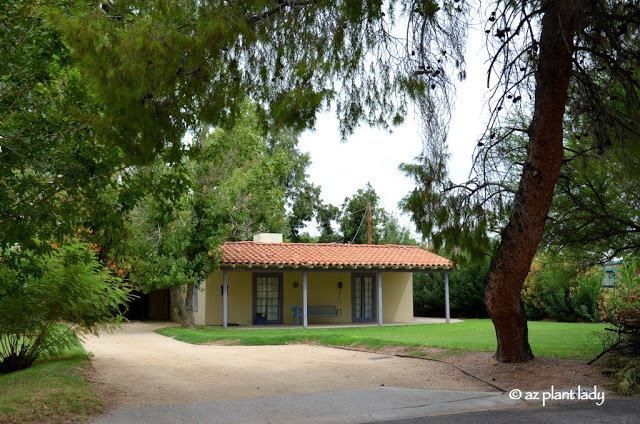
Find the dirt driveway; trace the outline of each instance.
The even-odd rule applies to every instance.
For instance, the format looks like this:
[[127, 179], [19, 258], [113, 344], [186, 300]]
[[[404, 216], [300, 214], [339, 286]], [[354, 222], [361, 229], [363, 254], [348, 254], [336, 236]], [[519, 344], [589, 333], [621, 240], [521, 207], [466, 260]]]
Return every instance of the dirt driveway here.
[[464, 374], [451, 366], [440, 363], [381, 354], [351, 351], [312, 345], [248, 346], [192, 345], [156, 334], [152, 330], [167, 324], [152, 324], [135, 322], [124, 324], [122, 329], [112, 334], [103, 334], [99, 337], [89, 336], [85, 341], [86, 349], [96, 355], [91, 359], [96, 372], [95, 379], [114, 401], [114, 407], [144, 406], [262, 397], [385, 386], [408, 388], [478, 391], [493, 391], [491, 387]]

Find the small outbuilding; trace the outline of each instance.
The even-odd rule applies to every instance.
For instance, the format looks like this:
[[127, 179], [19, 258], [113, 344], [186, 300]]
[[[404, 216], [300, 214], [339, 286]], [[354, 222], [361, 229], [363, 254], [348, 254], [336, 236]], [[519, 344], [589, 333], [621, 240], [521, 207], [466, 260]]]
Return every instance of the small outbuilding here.
[[328, 324], [373, 322], [381, 325], [386, 322], [408, 322], [413, 320], [413, 272], [444, 273], [447, 323], [449, 319], [448, 274], [452, 268], [450, 261], [417, 246], [383, 245], [356, 245], [332, 243], [282, 243], [282, 234], [257, 234], [253, 241], [227, 242], [221, 246], [222, 254], [220, 269], [208, 278], [194, 296], [194, 316], [196, 325], [221, 325], [300, 324], [306, 328], [309, 323]]

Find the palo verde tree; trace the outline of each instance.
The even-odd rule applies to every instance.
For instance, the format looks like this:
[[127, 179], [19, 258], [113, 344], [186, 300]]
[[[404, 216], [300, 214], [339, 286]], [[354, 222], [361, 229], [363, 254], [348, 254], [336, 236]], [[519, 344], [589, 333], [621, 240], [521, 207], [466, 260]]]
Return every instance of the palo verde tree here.
[[[423, 193], [472, 193], [469, 200], [452, 203], [478, 212], [451, 215], [482, 239], [488, 203], [497, 198], [493, 191], [512, 193], [506, 209], [509, 216], [489, 271], [486, 296], [488, 310], [495, 324], [498, 343], [498, 361], [524, 361], [532, 357], [519, 293], [543, 232], [564, 157], [564, 116], [585, 116], [596, 142], [606, 146], [608, 137], [622, 140], [635, 124], [620, 118], [607, 107], [608, 83], [614, 80], [625, 87], [627, 110], [637, 110], [636, 35], [638, 3], [590, 0], [495, 1], [487, 18], [488, 45], [493, 46], [489, 73], [496, 82], [487, 138], [478, 149], [474, 179], [463, 187], [452, 190], [446, 176], [446, 133], [453, 77], [464, 77], [463, 43], [471, 4], [461, 0], [391, 2], [367, 1], [231, 1], [218, 3], [117, 0], [97, 3], [79, 1], [79, 7], [51, 10], [51, 18], [66, 35], [65, 40], [114, 126], [107, 130], [112, 137], [129, 137], [147, 152], [173, 145], [177, 152], [183, 132], [201, 122], [218, 123], [235, 118], [242, 94], [253, 97], [264, 121], [276, 125], [313, 126], [316, 112], [329, 104], [335, 106], [343, 134], [348, 134], [360, 122], [383, 127], [402, 122], [411, 101], [418, 105], [425, 129]], [[534, 105], [523, 133], [528, 142], [516, 190], [502, 190], [502, 169], [484, 161], [510, 130], [507, 124], [510, 110], [530, 101]], [[427, 208], [446, 206], [449, 196], [432, 196]]]

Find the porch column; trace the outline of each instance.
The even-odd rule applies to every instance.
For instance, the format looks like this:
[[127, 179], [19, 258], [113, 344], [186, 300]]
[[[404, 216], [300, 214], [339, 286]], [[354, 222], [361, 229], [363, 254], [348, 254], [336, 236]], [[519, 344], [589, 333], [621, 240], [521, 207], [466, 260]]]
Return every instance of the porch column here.
[[383, 313], [382, 292], [382, 272], [378, 270], [377, 275], [377, 279], [378, 297], [377, 295], [378, 303], [378, 326], [382, 326], [383, 324]]
[[307, 286], [307, 271], [303, 269], [303, 328], [307, 328], [308, 327], [308, 323], [307, 308], [308, 307], [307, 298], [308, 293]]
[[228, 324], [228, 272], [225, 268], [225, 270], [223, 270], [223, 328], [227, 328]]
[[449, 273], [445, 271], [444, 275], [445, 285], [445, 309], [446, 323], [450, 323], [450, 312], [449, 291]]

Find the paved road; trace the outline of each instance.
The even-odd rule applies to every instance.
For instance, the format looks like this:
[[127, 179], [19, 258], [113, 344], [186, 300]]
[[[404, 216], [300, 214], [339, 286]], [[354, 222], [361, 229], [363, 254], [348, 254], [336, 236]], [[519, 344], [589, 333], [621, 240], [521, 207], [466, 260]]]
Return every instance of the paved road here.
[[[599, 423], [610, 424], [629, 424], [640, 423], [640, 398], [608, 399], [600, 406], [590, 401], [568, 401], [550, 406], [545, 406], [510, 400], [506, 394], [471, 392], [433, 391], [382, 387], [378, 388], [267, 398], [260, 398], [163, 406], [119, 409], [102, 418], [97, 424], [160, 423], [180, 423], [225, 424], [233, 423], [252, 424], [276, 423], [281, 424], [327, 423], [426, 424], [505, 424], [522, 423], [545, 424]], [[452, 412], [465, 410], [470, 412], [461, 414]]]
[[97, 422], [101, 424], [158, 423], [182, 423], [221, 424], [240, 423], [244, 424], [287, 423], [295, 424], [314, 423], [358, 423], [417, 417], [462, 411], [497, 409], [522, 405], [523, 401], [509, 399], [508, 394], [492, 392], [475, 392], [443, 391], [386, 387], [378, 387], [335, 392], [312, 393], [263, 398], [240, 399], [225, 401], [129, 408], [117, 409]]
[[538, 406], [529, 408], [525, 408], [457, 414], [434, 417], [433, 416], [380, 422], [376, 420], [376, 424], [480, 424], [488, 423], [499, 424], [529, 423], [534, 424], [576, 424], [580, 423], [629, 424], [640, 423], [640, 397], [624, 399], [607, 399], [600, 407], [591, 402], [566, 403], [547, 407]]

